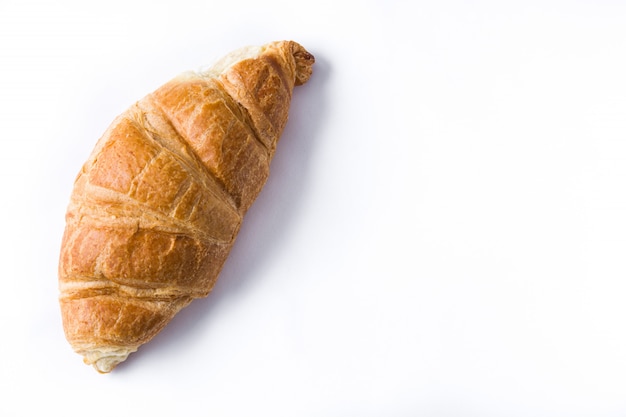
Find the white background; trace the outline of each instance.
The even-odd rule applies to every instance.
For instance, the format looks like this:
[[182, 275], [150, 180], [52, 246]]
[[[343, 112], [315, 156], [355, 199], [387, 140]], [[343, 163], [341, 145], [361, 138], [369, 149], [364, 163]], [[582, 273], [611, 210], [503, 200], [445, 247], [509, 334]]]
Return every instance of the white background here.
[[[259, 1], [39, 2], [0, 0], [0, 147], [2, 300], [0, 307], [0, 415], [31, 415], [40, 409], [69, 416], [186, 415], [235, 416], [625, 416], [626, 410], [626, 2], [616, 0], [564, 1]], [[182, 71], [204, 67], [234, 48], [281, 39], [296, 39], [317, 57], [311, 82], [295, 91], [288, 126], [280, 142], [269, 182], [250, 212], [213, 294], [182, 311], [165, 330], [109, 375], [101, 375], [83, 364], [64, 339], [57, 301], [57, 259], [67, 203], [75, 175], [109, 122], [132, 103]]]

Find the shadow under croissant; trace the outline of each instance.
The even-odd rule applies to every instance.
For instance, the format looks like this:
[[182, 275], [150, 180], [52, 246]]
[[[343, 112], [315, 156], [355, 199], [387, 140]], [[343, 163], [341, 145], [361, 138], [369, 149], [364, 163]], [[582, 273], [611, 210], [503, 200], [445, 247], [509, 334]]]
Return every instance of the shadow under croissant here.
[[269, 178], [259, 196], [246, 214], [236, 241], [212, 291], [206, 298], [197, 299], [178, 313], [167, 326], [148, 343], [142, 346], [125, 361], [119, 364], [114, 373], [120, 373], [142, 360], [173, 349], [178, 354], [201, 328], [205, 329], [208, 322], [217, 318], [212, 313], [218, 303], [227, 302], [230, 295], [234, 295], [252, 279], [263, 262], [274, 256], [281, 256], [276, 251], [282, 236], [297, 217], [298, 207], [306, 190], [307, 169], [315, 144], [320, 139], [317, 134], [319, 126], [323, 125], [326, 110], [324, 90], [331, 71], [327, 61], [313, 50], [316, 61], [313, 75], [307, 83], [294, 89], [287, 125], [280, 139], [271, 165]]

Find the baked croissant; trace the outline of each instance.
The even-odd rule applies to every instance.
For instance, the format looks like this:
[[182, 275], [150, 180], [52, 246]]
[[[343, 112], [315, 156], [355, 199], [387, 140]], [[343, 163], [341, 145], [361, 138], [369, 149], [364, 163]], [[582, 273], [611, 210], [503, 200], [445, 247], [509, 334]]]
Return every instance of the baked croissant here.
[[244, 215], [259, 193], [269, 174], [269, 166], [278, 140], [286, 124], [293, 88], [306, 82], [311, 75], [314, 57], [295, 41], [280, 41], [257, 47], [248, 47], [227, 55], [207, 71], [180, 75], [139, 101], [117, 118], [106, 131], [76, 178], [67, 213], [59, 264], [60, 304], [65, 335], [74, 350], [101, 373], [107, 373], [153, 337], [184, 307], [194, 299], [208, 296], [233, 245]]

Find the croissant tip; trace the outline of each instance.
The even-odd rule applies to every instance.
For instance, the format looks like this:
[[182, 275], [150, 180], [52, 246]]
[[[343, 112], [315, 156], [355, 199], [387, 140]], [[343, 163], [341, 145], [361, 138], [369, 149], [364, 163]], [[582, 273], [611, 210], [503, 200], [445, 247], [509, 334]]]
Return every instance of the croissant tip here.
[[296, 76], [295, 85], [303, 85], [308, 81], [312, 74], [312, 67], [315, 62], [315, 57], [297, 42], [291, 41], [290, 43], [292, 51], [296, 64]]
[[80, 352], [83, 356], [84, 363], [88, 365], [92, 365], [97, 372], [101, 374], [106, 374], [111, 372], [116, 366], [125, 361], [132, 352], [136, 351], [136, 349], [130, 349], [120, 348], [122, 349], [108, 350], [110, 351], [97, 350]]
[[99, 360], [92, 364], [94, 368], [98, 373], [102, 374], [106, 374], [111, 372], [122, 360], [118, 361], [119, 360], [112, 360], [109, 358], [104, 358]]

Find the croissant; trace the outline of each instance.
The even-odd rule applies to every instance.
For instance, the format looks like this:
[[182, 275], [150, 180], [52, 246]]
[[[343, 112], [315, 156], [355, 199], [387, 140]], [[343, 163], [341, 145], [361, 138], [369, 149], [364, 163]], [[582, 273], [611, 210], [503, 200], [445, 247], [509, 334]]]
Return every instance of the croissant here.
[[182, 74], [139, 101], [115, 119], [100, 139], [76, 178], [67, 211], [59, 261], [59, 297], [64, 333], [72, 348], [100, 373], [108, 373], [165, 327], [171, 319], [194, 299], [208, 296], [233, 245], [244, 216], [265, 183], [277, 142], [286, 124], [293, 87], [308, 82], [315, 58], [295, 41], [279, 41], [256, 47], [244, 48], [227, 55], [206, 71]]

